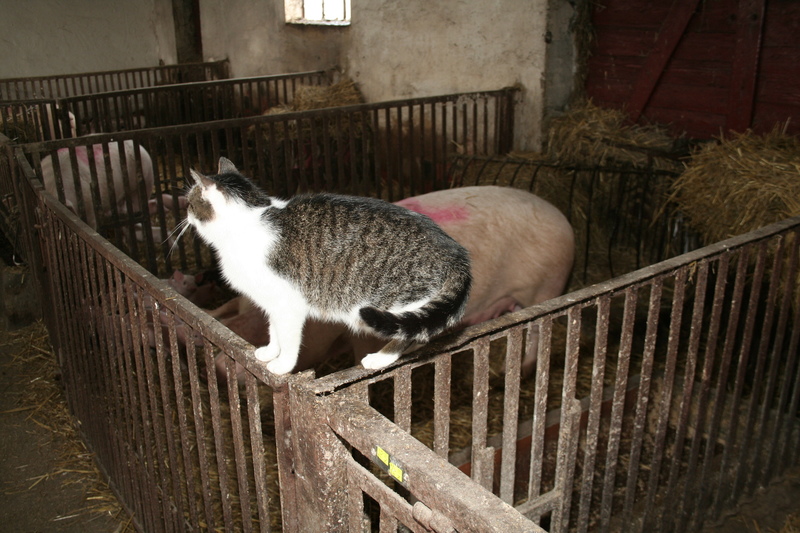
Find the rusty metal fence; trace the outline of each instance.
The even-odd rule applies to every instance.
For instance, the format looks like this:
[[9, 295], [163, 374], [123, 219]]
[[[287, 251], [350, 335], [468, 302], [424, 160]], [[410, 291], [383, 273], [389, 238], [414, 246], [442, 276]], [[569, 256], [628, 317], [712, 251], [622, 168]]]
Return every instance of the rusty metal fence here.
[[295, 73], [184, 83], [89, 94], [58, 99], [59, 108], [74, 113], [78, 135], [103, 132], [108, 133], [129, 130], [186, 124], [259, 115], [277, 106], [285, 106], [292, 103], [298, 87], [329, 85], [335, 73], [331, 71], [311, 71]]
[[[328, 85], [334, 74], [325, 70], [297, 73], [166, 85], [59, 98], [21, 100], [0, 102], [0, 144], [21, 144], [74, 137], [100, 131], [111, 133], [144, 127], [167, 126], [228, 118], [256, 115], [272, 107], [291, 103], [298, 87]], [[17, 241], [19, 231], [15, 224], [16, 212], [9, 171], [0, 168], [0, 230], [12, 241]], [[220, 66], [216, 63], [205, 67], [210, 75]], [[8, 165], [7, 161], [1, 161], [0, 166]]]
[[[512, 144], [514, 90], [502, 90], [135, 131], [9, 147], [11, 179], [21, 211], [23, 249], [42, 288], [46, 322], [62, 367], [69, 404], [98, 462], [140, 530], [317, 531], [438, 531], [694, 531], [798, 461], [798, 368], [797, 219], [684, 255], [459, 332], [380, 373], [351, 368], [316, 378], [310, 372], [279, 380], [252, 357], [252, 347], [159, 280], [177, 267], [191, 272], [211, 265], [209, 251], [187, 236], [176, 245], [155, 239], [159, 228], [168, 233], [182, 217], [178, 201], [189, 167], [210, 173], [223, 154], [275, 195], [326, 190], [396, 199], [479, 178], [463, 177], [463, 159], [506, 153]], [[59, 149], [66, 159], [54, 169], [78, 168], [79, 153], [87, 154], [92, 199], [100, 198], [98, 168], [108, 167], [114, 144], [141, 197], [155, 199], [154, 214], [129, 209], [100, 216], [94, 229], [66, 209], [63, 182], [51, 195], [42, 190], [42, 160]], [[538, 351], [536, 377], [522, 379], [519, 370], [524, 352]], [[619, 195], [588, 195], [597, 213], [613, 209]], [[141, 188], [146, 168], [139, 147], [145, 148], [152, 162], [154, 190]], [[76, 202], [74, 209], [85, 220], [89, 206]], [[640, 242], [658, 245], [662, 240], [645, 236]], [[669, 245], [691, 246], [681, 237]]]
[[128, 69], [45, 76], [0, 79], [0, 100], [22, 100], [38, 98], [58, 98], [102, 92], [205, 80], [224, 79], [229, 77], [229, 61], [226, 59], [217, 61], [148, 67]]
[[[219, 156], [224, 155], [272, 194], [285, 197], [302, 191], [323, 190], [382, 197], [390, 201], [446, 186], [447, 161], [456, 146], [471, 143], [474, 151], [484, 154], [508, 152], [513, 130], [513, 88], [489, 92], [459, 94], [271, 115], [74, 138], [22, 146], [37, 174], [42, 177], [42, 162], [49, 158], [52, 163], [52, 194], [66, 204], [69, 199], [80, 219], [95, 220], [95, 229], [154, 273], [169, 275], [175, 268], [195, 270], [209, 266], [209, 257], [192, 238], [182, 239], [174, 250], [167, 237], [182, 216], [178, 208], [190, 167], [205, 172], [214, 171]], [[98, 176], [112, 176], [113, 153], [119, 161], [119, 180], [100, 180]], [[123, 198], [121, 205], [108, 201], [101, 209], [95, 209], [103, 198]], [[152, 176], [152, 184], [146, 184], [145, 176]], [[73, 191], [71, 199], [66, 196], [70, 187]], [[83, 172], [83, 183], [75, 178]]]
[[[320, 463], [297, 461], [299, 479], [343, 496], [322, 501], [316, 519], [334, 525], [337, 516], [360, 517], [376, 529], [395, 531], [397, 519], [407, 524], [428, 507], [439, 511], [421, 513], [438, 521], [434, 531], [522, 531], [482, 523], [451, 502], [444, 506], [438, 496], [455, 492], [468, 493], [473, 487], [444, 468], [431, 470], [437, 462], [458, 466], [475, 484], [494, 494], [548, 531], [695, 531], [797, 464], [800, 438], [800, 370], [797, 359], [800, 295], [797, 271], [800, 217], [752, 233], [725, 241], [474, 327], [421, 351], [420, 357], [377, 375], [356, 368], [314, 380], [298, 377], [293, 386], [293, 408], [299, 413], [319, 413], [310, 420], [295, 419], [297, 425], [324, 428], [313, 440], [326, 443]], [[519, 370], [524, 353], [538, 351], [536, 377], [521, 381]], [[357, 473], [342, 474], [335, 465], [358, 463]], [[487, 500], [475, 496], [476, 507]]]

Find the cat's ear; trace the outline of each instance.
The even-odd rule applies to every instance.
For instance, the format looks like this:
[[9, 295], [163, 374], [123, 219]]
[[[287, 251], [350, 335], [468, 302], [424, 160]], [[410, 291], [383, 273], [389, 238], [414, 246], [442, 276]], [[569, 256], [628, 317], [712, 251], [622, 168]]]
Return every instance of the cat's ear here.
[[224, 157], [220, 157], [218, 167], [218, 174], [233, 173], [238, 173], [236, 166], [228, 159]]
[[204, 176], [193, 169], [190, 169], [190, 173], [192, 177], [197, 184], [202, 186], [205, 176]]

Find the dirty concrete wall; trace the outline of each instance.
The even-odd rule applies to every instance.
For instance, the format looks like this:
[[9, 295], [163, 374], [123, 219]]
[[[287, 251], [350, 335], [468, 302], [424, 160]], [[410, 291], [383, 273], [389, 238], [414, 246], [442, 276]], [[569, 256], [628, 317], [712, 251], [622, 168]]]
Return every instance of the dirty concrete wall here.
[[138, 0], [130, 2], [109, 2], [102, 0], [27, 0], [23, 2], [0, 0], [0, 77], [23, 77], [154, 66], [162, 60], [166, 63], [175, 63], [175, 42], [171, 0]]
[[523, 150], [535, 149], [540, 145], [544, 97], [543, 84], [546, 62], [547, 0], [495, 0], [491, 1], [439, 0], [361, 0], [352, 4], [352, 20], [347, 37], [343, 64], [347, 73], [359, 84], [368, 101], [500, 88], [518, 83], [522, 88], [517, 116], [516, 146]]
[[201, 26], [203, 52], [206, 59], [230, 58], [232, 76], [249, 76], [326, 69], [338, 66], [342, 53], [342, 37], [348, 28], [308, 26], [285, 24], [284, 0], [271, 0], [264, 2], [254, 2], [250, 0], [200, 0]]

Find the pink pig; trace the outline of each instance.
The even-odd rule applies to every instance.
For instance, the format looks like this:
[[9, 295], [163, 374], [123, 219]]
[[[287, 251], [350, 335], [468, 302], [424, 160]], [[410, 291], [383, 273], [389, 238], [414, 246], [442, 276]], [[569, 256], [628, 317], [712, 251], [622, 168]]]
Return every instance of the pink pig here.
[[[572, 269], [574, 257], [574, 232], [568, 220], [556, 207], [534, 194], [519, 189], [494, 186], [475, 186], [438, 191], [402, 200], [398, 204], [430, 217], [452, 237], [469, 251], [473, 278], [469, 301], [461, 326], [474, 325], [561, 295], [565, 288]], [[374, 350], [377, 343], [370, 338], [354, 338], [354, 351], [357, 360]], [[536, 353], [532, 351], [525, 354], [522, 364], [522, 376], [530, 375], [535, 367]], [[538, 337], [538, 329], [531, 334]]]
[[215, 281], [206, 273], [201, 272], [195, 275], [185, 274], [176, 269], [173, 274], [167, 281], [177, 292], [192, 302], [201, 307], [206, 306], [221, 296], [221, 292]]
[[[114, 142], [108, 144], [108, 157], [113, 179], [114, 197], [110, 197], [110, 189], [107, 178], [103, 144], [92, 144], [90, 154], [87, 146], [76, 146], [75, 153], [82, 197], [86, 211], [87, 223], [94, 228], [98, 229], [98, 217], [92, 199], [92, 179], [90, 157], [94, 161], [102, 211], [101, 215], [106, 216], [112, 213], [112, 204], [116, 206], [118, 213], [127, 213], [127, 198], [129, 198], [133, 212], [141, 211], [144, 206], [140, 203], [139, 179], [133, 141], [127, 140], [123, 142], [129, 193], [127, 197], [123, 179], [122, 163], [118, 143]], [[61, 148], [57, 152], [66, 206], [78, 213], [78, 200], [69, 149]], [[152, 160], [146, 149], [140, 145], [141, 173], [146, 199], [154, 191], [154, 176]], [[52, 156], [48, 155], [41, 160], [42, 176], [46, 190], [55, 196], [58, 196], [57, 181]], [[159, 228], [153, 228], [157, 238], [161, 238]]]
[[[574, 257], [574, 236], [572, 228], [565, 216], [551, 204], [528, 192], [517, 189], [492, 186], [477, 186], [438, 191], [400, 201], [396, 203], [430, 217], [469, 251], [472, 265], [473, 285], [462, 326], [473, 325], [558, 296], [563, 292], [571, 271]], [[309, 321], [304, 328], [304, 342], [295, 372], [313, 367], [325, 360], [351, 348], [357, 361], [380, 347], [385, 341], [375, 337], [354, 335], [341, 325]], [[267, 330], [266, 318], [261, 313], [241, 312], [243, 324], [237, 325], [250, 335]], [[522, 374], [528, 376], [535, 368], [536, 352], [528, 352], [522, 363]], [[258, 343], [243, 334], [244, 339], [261, 346], [265, 340], [259, 336]]]

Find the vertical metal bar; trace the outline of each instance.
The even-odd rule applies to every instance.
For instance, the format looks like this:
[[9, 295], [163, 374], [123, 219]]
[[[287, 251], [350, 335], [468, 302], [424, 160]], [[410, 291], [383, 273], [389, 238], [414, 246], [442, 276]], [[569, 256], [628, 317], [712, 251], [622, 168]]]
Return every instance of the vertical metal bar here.
[[[680, 399], [679, 412], [667, 488], [667, 501], [675, 501], [678, 496], [675, 492], [677, 488], [681, 474], [682, 459], [685, 438], [688, 431], [690, 412], [694, 398], [693, 393], [695, 382], [695, 374], [704, 314], [705, 298], [707, 289], [708, 273], [708, 262], [704, 260], [697, 265], [696, 274], [697, 278], [695, 290], [694, 305], [691, 320], [691, 328], [683, 375], [683, 390]], [[665, 516], [667, 529], [671, 528], [679, 517], [675, 512]], [[701, 436], [695, 430], [694, 438], [700, 440]], [[688, 488], [684, 483], [683, 490]]]
[[[547, 410], [548, 388], [550, 373], [550, 359], [552, 348], [552, 334], [553, 326], [552, 317], [546, 316], [531, 325], [531, 329], [538, 326], [539, 332], [534, 400], [534, 410], [532, 424], [531, 461], [528, 488], [528, 501], [533, 500], [541, 495], [544, 455], [545, 433], [545, 426]], [[534, 522], [538, 524], [540, 520], [540, 515], [531, 517]], [[531, 333], [529, 329], [528, 339], [531, 339]], [[528, 349], [532, 348], [529, 344]]]
[[[202, 488], [203, 508], [205, 512], [206, 526], [210, 531], [216, 527], [216, 522], [213, 505], [211, 483], [209, 475], [210, 467], [208, 460], [209, 454], [207, 447], [205, 418], [200, 388], [199, 363], [197, 351], [195, 343], [191, 342], [186, 345], [187, 363], [189, 374], [189, 380], [191, 400], [190, 405], [192, 406], [196, 452], [198, 463]], [[206, 341], [203, 345], [204, 350], [210, 347]], [[209, 375], [214, 373], [210, 371]]]
[[451, 390], [450, 386], [452, 373], [452, 356], [448, 356], [444, 358], [437, 358], [434, 363], [435, 367], [434, 384], [434, 437], [433, 448], [435, 453], [441, 457], [447, 458], [449, 454]]
[[142, 474], [145, 479], [147, 489], [143, 497], [145, 501], [143, 508], [149, 529], [157, 529], [156, 522], [158, 518], [156, 514], [160, 506], [159, 497], [160, 493], [156, 485], [157, 474], [151, 434], [152, 422], [150, 416], [152, 412], [149, 407], [143, 358], [140, 341], [140, 310], [138, 304], [139, 299], [133, 283], [129, 279], [125, 279], [125, 284], [127, 295], [128, 314], [131, 326], [132, 366], [132, 389], [136, 394], [133, 405], [136, 412], [137, 431], [140, 444], [140, 453], [145, 453], [143, 458], [140, 454], [139, 459], [143, 464]]
[[795, 385], [798, 381], [792, 379], [797, 364], [798, 352], [798, 343], [800, 339], [800, 315], [797, 311], [800, 307], [798, 300], [799, 291], [793, 284], [796, 274], [799, 243], [797, 231], [786, 236], [792, 243], [792, 256], [790, 270], [791, 274], [787, 276], [787, 282], [793, 286], [787, 290], [786, 298], [791, 300], [794, 318], [791, 329], [791, 336], [786, 357], [785, 371], [781, 387], [781, 391], [777, 409], [781, 416], [776, 425], [773, 435], [773, 440], [777, 443], [776, 450], [771, 454], [767, 478], [771, 479], [776, 476], [777, 470], [783, 465], [786, 458], [786, 450], [794, 430], [795, 419], [793, 414], [797, 410], [788, 410], [788, 404], [790, 400], [790, 392], [794, 384], [795, 392], [800, 388]]
[[[646, 509], [653, 509], [653, 503], [660, 484], [661, 469], [667, 443], [666, 437], [670, 416], [673, 391], [675, 384], [676, 367], [685, 296], [686, 281], [688, 276], [687, 267], [681, 267], [674, 275], [675, 280], [672, 303], [664, 380], [660, 402], [658, 406], [658, 420], [656, 428], [655, 443], [648, 481], [648, 490], [646, 502]], [[663, 515], [657, 512], [656, 516], [646, 515], [642, 519], [645, 526], [643, 530], [647, 531], [650, 526], [650, 521], [655, 520], [658, 528]]]
[[394, 373], [394, 422], [403, 430], [410, 433], [411, 429], [411, 394], [412, 390], [411, 375], [411, 366], [405, 365], [397, 369]]
[[248, 463], [245, 452], [244, 437], [246, 433], [243, 426], [241, 404], [239, 394], [239, 384], [237, 380], [236, 361], [232, 358], [226, 357], [225, 362], [228, 390], [228, 404], [234, 452], [234, 456], [238, 486], [239, 503], [241, 508], [242, 526], [243, 532], [252, 532], [252, 514], [250, 492], [248, 481]]
[[638, 295], [637, 288], [629, 288], [624, 290], [625, 298], [623, 320], [619, 352], [617, 360], [616, 375], [614, 386], [608, 448], [606, 456], [605, 474], [602, 494], [600, 522], [602, 531], [607, 531], [609, 526], [612, 513], [613, 495], [618, 464], [621, 432], [624, 410], [624, 404], [627, 386], [636, 310]]
[[[729, 433], [728, 431], [727, 445], [723, 453], [717, 492], [716, 491], [713, 506], [712, 517], [716, 518], [720, 515], [725, 504], [735, 497], [734, 488], [728, 482], [726, 473], [731, 466], [732, 455], [738, 447], [737, 437], [741, 407], [741, 402], [750, 353], [750, 347], [752, 342], [765, 265], [766, 251], [766, 242], [759, 242], [755, 268], [750, 283], [750, 296], [747, 306], [747, 312], [741, 345], [740, 344], [734, 388], [731, 395]], [[739, 464], [737, 470], [744, 465]]]
[[[740, 451], [739, 464], [749, 466], [738, 470], [734, 485], [734, 493], [736, 497], [746, 491], [750, 496], [755, 488], [752, 481], [765, 448], [769, 445], [763, 441], [765, 420], [771, 407], [774, 386], [777, 357], [773, 358], [770, 366], [773, 370], [770, 375], [762, 394], [761, 385], [765, 382], [764, 375], [769, 357], [768, 351], [770, 343], [780, 332], [774, 331], [773, 326], [776, 308], [776, 300], [782, 272], [784, 248], [782, 240], [779, 240], [773, 250], [774, 257], [770, 271], [769, 284], [764, 318], [760, 325], [761, 337], [756, 358], [756, 369], [746, 415], [746, 429]], [[760, 417], [757, 409], [760, 397], [763, 404]], [[749, 450], [752, 440], [754, 445], [753, 455]]]
[[[711, 403], [714, 407], [707, 439], [708, 443], [703, 461], [702, 472], [698, 482], [700, 493], [697, 498], [697, 504], [706, 503], [706, 497], [713, 488], [709, 478], [712, 466], [715, 462], [716, 448], [722, 425], [722, 418], [725, 408], [725, 398], [727, 391], [729, 374], [732, 361], [735, 341], [738, 331], [749, 255], [748, 248], [743, 248], [739, 253], [735, 275], [734, 288], [730, 300], [730, 308], [727, 319], [723, 349], [719, 367], [716, 392]], [[699, 513], [693, 513], [694, 517], [689, 529], [697, 529], [702, 519]], [[723, 443], [726, 449], [731, 445], [730, 441]], [[722, 478], [724, 472], [718, 470]]]
[[[150, 390], [155, 400], [155, 392], [160, 392], [161, 408], [163, 412], [163, 430], [164, 436], [160, 437], [161, 425], [156, 431], [156, 440], [159, 452], [159, 460], [162, 465], [169, 464], [172, 468], [162, 470], [162, 484], [161, 488], [165, 495], [165, 518], [171, 517], [173, 522], [172, 527], [183, 521], [184, 514], [181, 484], [181, 474], [175, 447], [173, 421], [174, 420], [166, 364], [167, 355], [161, 330], [160, 311], [159, 301], [155, 300], [151, 309], [153, 334], [155, 345], [155, 353], [157, 372], [152, 367], [152, 358], [147, 358], [151, 374], [148, 379], [151, 385], [157, 384], [158, 391]], [[172, 473], [172, 492], [168, 493], [170, 486], [166, 478], [168, 473]], [[166, 442], [167, 460], [163, 452], [165, 446], [162, 438]], [[147, 311], [143, 315], [145, 321]]]
[[610, 310], [610, 299], [609, 295], [603, 295], [596, 301], [597, 313], [597, 323], [595, 333], [594, 349], [589, 409], [583, 465], [583, 476], [580, 495], [577, 528], [578, 532], [585, 533], [588, 529], [596, 461], [598, 449], [600, 424], [604, 386], [604, 378], [608, 346], [608, 337]]
[[[633, 424], [633, 431], [628, 469], [625, 498], [623, 508], [624, 517], [622, 521], [626, 524], [631, 524], [639, 477], [641, 454], [644, 437], [655, 354], [663, 288], [663, 278], [658, 277], [650, 284], [650, 295], [640, 377]], [[653, 510], [647, 509], [646, 515]]]
[[725, 301], [725, 291], [729, 269], [730, 255], [726, 253], [719, 257], [716, 266], [716, 279], [712, 303], [712, 308], [708, 326], [708, 332], [704, 354], [704, 362], [699, 385], [697, 417], [694, 429], [695, 435], [690, 453], [684, 486], [676, 513], [680, 518], [677, 528], [678, 531], [686, 531], [700, 502], [695, 490], [699, 492], [702, 488], [697, 482], [699, 473], [698, 465], [701, 444], [705, 441], [707, 447], [714, 447], [715, 443], [710, 441], [706, 435], [705, 429], [709, 406], [709, 397], [712, 391], [712, 384], [720, 327]]
[[520, 386], [522, 351], [522, 337], [523, 329], [519, 326], [508, 331], [505, 362], [506, 361], [503, 422], [503, 442], [500, 479], [500, 498], [510, 505], [514, 505], [514, 493], [516, 477], [517, 435], [519, 422], [518, 417], [520, 398]]
[[562, 427], [557, 459], [555, 489], [561, 494], [561, 499], [553, 511], [551, 529], [552, 533], [560, 533], [568, 531], [572, 486], [580, 429], [580, 422], [582, 411], [580, 401], [574, 398], [565, 398], [562, 408]]
[[212, 432], [216, 456], [216, 464], [219, 477], [218, 491], [221, 496], [222, 512], [225, 526], [229, 529], [234, 527], [232, 503], [229, 496], [230, 484], [228, 471], [226, 465], [224, 446], [225, 438], [222, 426], [223, 422], [221, 414], [220, 398], [216, 374], [213, 370], [215, 366], [212, 355], [213, 347], [208, 339], [204, 339], [204, 349], [205, 367], [210, 370], [206, 373], [211, 415]]
[[494, 450], [486, 447], [487, 441], [488, 391], [489, 361], [489, 351], [490, 347], [488, 338], [483, 337], [473, 343], [473, 355], [474, 367], [473, 372], [472, 453], [472, 478], [479, 484], [491, 492], [494, 466]]
[[582, 323], [582, 307], [572, 305], [567, 312], [567, 333], [565, 366], [562, 387], [562, 410], [560, 424], [565, 432], [559, 440], [558, 458], [556, 469], [556, 483], [561, 491], [561, 503], [555, 507], [553, 513], [553, 531], [567, 531], [569, 526], [570, 512], [572, 498], [574, 473], [577, 456], [577, 444], [581, 413], [581, 402], [575, 398]]
[[258, 381], [251, 373], [245, 372], [245, 383], [247, 398], [248, 423], [250, 430], [250, 442], [253, 465], [254, 483], [259, 524], [261, 533], [268, 533], [271, 529], [269, 497], [269, 489], [266, 473], [266, 466], [264, 441], [265, 437], [261, 423], [261, 409], [259, 403]]

